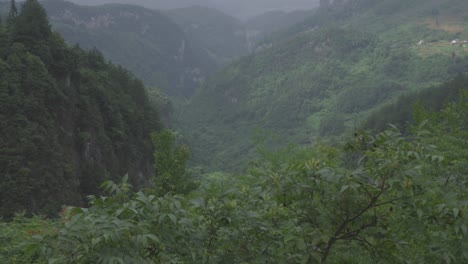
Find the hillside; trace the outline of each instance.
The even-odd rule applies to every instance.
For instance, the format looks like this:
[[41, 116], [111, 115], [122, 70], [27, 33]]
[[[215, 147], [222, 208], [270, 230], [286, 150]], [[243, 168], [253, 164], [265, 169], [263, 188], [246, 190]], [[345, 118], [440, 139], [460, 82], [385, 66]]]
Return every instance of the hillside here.
[[180, 113], [181, 118], [180, 127], [184, 130], [193, 149], [195, 163], [207, 165], [214, 169], [227, 168], [236, 170], [254, 150], [252, 139], [261, 130], [269, 130], [278, 136], [269, 143], [276, 146], [290, 142], [304, 144], [310, 144], [324, 138], [336, 138], [358, 127], [369, 114], [404, 93], [423, 89], [448, 80], [467, 70], [468, 58], [467, 48], [459, 45], [446, 45], [439, 47], [437, 43], [448, 43], [455, 39], [468, 39], [466, 29], [468, 2], [459, 0], [428, 1], [386, 1], [354, 0], [319, 10], [316, 15], [276, 37], [271, 43], [271, 47], [237, 61], [206, 82], [193, 99]]
[[62, 205], [82, 205], [87, 195], [97, 193], [100, 185], [104, 180], [119, 179], [126, 173], [134, 187], [143, 186], [154, 173], [150, 133], [160, 128], [158, 115], [149, 102], [143, 84], [125, 69], [109, 63], [98, 50], [86, 51], [79, 48], [67, 46], [59, 34], [52, 32], [44, 10], [36, 0], [27, 0], [19, 13], [12, 12], [4, 25], [0, 24], [0, 209], [0, 217], [7, 217], [17, 212], [50, 214], [55, 216]]
[[202, 50], [206, 51], [207, 56], [218, 62], [218, 65], [224, 66], [237, 59], [254, 51], [258, 48], [258, 44], [263, 42], [264, 38], [268, 37], [273, 34], [278, 34], [294, 25], [304, 21], [313, 14], [314, 10], [288, 12], [284, 11], [269, 11], [253, 17], [245, 21], [232, 17], [216, 9], [200, 6], [193, 6], [165, 11], [183, 30], [189, 40]]
[[202, 49], [193, 45], [176, 23], [159, 11], [151, 10], [136, 6], [112, 4], [99, 6], [80, 6], [59, 0], [49, 0], [43, 2], [49, 16], [53, 28], [62, 34], [67, 42], [72, 44], [77, 43], [83, 48], [88, 49], [96, 48], [102, 51], [104, 55], [114, 63], [124, 66], [145, 82], [149, 86], [157, 86], [166, 93], [173, 96], [189, 96], [201, 80], [217, 69], [216, 62], [210, 59]]
[[246, 31], [242, 22], [235, 18], [225, 14], [215, 9], [199, 6], [194, 6], [183, 8], [165, 11], [181, 28], [189, 39], [201, 49], [206, 50], [206, 56], [216, 61], [219, 65], [224, 66], [241, 56], [246, 55], [249, 51], [249, 46], [247, 40]]
[[[303, 20], [310, 15], [312, 11], [295, 11], [291, 12], [277, 11], [259, 15], [247, 21], [241, 21], [212, 8], [196, 6], [175, 9], [162, 12], [129, 5], [111, 4], [100, 6], [80, 6], [60, 0], [45, 0], [44, 5], [49, 15], [53, 27], [64, 36], [65, 40], [71, 44], [77, 43], [84, 49], [98, 48], [114, 63], [122, 65], [143, 80], [146, 85], [159, 88], [171, 96], [191, 96], [199, 83], [233, 61], [253, 51], [263, 39], [271, 34], [285, 29]], [[0, 9], [6, 14], [9, 3], [0, 4]]]
[[256, 16], [251, 18], [244, 22], [245, 26], [248, 30], [249, 41], [255, 45], [263, 41], [264, 38], [268, 37], [272, 34], [279, 34], [280, 31], [286, 30], [297, 24], [301, 23], [309, 17], [312, 16], [316, 9], [312, 10], [298, 10], [289, 12], [276, 10], [277, 11], [270, 11]]
[[[399, 128], [402, 132], [407, 132], [407, 128], [409, 124], [413, 124], [422, 110], [439, 111], [452, 102], [460, 100], [460, 95], [468, 86], [468, 75], [461, 75], [447, 83], [446, 83], [411, 93], [404, 94], [393, 102], [382, 106], [381, 108], [371, 114], [362, 124], [361, 129], [380, 132], [389, 128], [391, 124]], [[468, 66], [465, 71], [468, 72]]]

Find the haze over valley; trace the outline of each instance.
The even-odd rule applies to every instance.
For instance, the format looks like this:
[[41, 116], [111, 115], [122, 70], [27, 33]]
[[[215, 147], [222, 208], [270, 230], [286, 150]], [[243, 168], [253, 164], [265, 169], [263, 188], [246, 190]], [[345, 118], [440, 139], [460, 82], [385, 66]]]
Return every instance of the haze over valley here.
[[284, 11], [305, 10], [314, 8], [318, 6], [319, 0], [237, 0], [159, 0], [73, 0], [74, 3], [85, 5], [98, 5], [106, 3], [120, 3], [145, 6], [146, 7], [156, 9], [171, 9], [187, 7], [197, 5], [207, 7], [214, 8], [233, 16], [243, 19], [247, 19], [260, 14], [276, 10]]
[[0, 263], [260, 263], [468, 263], [468, 5], [467, 0], [169, 0], [23, 0], [0, 0]]

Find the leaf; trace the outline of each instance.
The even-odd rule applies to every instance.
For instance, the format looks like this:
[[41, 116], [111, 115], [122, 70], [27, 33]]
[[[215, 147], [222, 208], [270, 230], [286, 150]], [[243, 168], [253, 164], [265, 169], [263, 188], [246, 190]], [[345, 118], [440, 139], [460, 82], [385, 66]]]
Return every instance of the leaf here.
[[457, 218], [459, 214], [459, 209], [457, 208], [455, 208], [451, 211], [453, 211], [453, 214], [455, 218]]
[[177, 222], [176, 216], [173, 214], [168, 214], [168, 216], [173, 223], [176, 224]]
[[300, 238], [299, 238], [296, 243], [297, 248], [302, 251], [306, 249], [306, 245], [304, 239]]
[[388, 124], [391, 128], [397, 131], [399, 131], [398, 127], [396, 125], [392, 124]]
[[347, 190], [350, 186], [349, 185], [345, 185], [344, 187], [343, 185], [340, 191], [340, 193], [342, 193]]
[[191, 202], [192, 204], [198, 207], [201, 207], [205, 205], [205, 200], [203, 198], [199, 197], [200, 198], [192, 199]]
[[418, 218], [421, 218], [423, 215], [423, 211], [421, 209], [417, 209], [416, 211]]
[[467, 224], [462, 224], [461, 227], [462, 231], [465, 236], [468, 235], [468, 229], [466, 225]]
[[429, 121], [430, 120], [426, 119], [420, 123], [418, 127], [419, 129], [420, 130], [426, 126], [426, 125]]
[[174, 204], [177, 209], [181, 209], [181, 202], [177, 200], [176, 201], [175, 199]]
[[152, 234], [147, 234], [149, 235], [146, 235], [148, 239], [153, 240], [151, 241], [158, 243], [159, 245], [160, 241], [159, 238], [156, 236]]

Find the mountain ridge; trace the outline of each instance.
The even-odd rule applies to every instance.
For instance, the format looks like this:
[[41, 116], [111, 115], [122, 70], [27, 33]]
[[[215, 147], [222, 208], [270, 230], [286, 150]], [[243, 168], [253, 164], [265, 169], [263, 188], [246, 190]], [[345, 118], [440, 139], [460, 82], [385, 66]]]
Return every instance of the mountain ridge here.
[[139, 77], [144, 80], [146, 85], [158, 87], [166, 93], [173, 96], [187, 96], [191, 94], [200, 81], [217, 68], [216, 63], [205, 56], [203, 51], [198, 48], [194, 48], [179, 27], [162, 12], [132, 5], [109, 4], [100, 6], [80, 6], [60, 0], [50, 0], [42, 2], [48, 11], [52, 24], [57, 31], [61, 32], [69, 43], [79, 43], [83, 48], [91, 49], [95, 47], [103, 51], [104, 55], [115, 63], [123, 65]]

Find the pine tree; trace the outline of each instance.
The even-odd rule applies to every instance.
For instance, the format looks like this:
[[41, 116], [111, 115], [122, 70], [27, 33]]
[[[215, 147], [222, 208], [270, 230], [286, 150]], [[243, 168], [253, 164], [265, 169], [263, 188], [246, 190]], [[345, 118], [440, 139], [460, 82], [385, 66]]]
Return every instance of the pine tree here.
[[26, 47], [28, 51], [37, 56], [48, 66], [50, 65], [52, 61], [49, 43], [52, 34], [51, 27], [48, 20], [46, 11], [44, 9], [37, 0], [28, 0], [23, 3], [20, 13], [15, 17], [11, 32], [12, 41], [21, 43]]
[[27, 0], [22, 6], [21, 11], [17, 17], [16, 16], [14, 35], [16, 41], [21, 42], [28, 47], [31, 42], [47, 40], [52, 33], [50, 24], [49, 24], [46, 12], [37, 0]]

